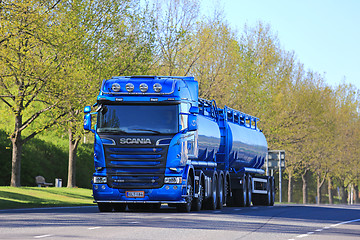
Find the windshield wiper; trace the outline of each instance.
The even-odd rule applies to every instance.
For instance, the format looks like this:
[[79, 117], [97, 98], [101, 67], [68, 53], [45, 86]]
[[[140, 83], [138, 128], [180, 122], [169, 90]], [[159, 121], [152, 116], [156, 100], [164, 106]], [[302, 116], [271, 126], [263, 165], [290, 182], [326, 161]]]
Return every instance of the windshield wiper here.
[[144, 131], [151, 132], [157, 134], [161, 134], [161, 132], [155, 130], [147, 129], [129, 129], [132, 130]]

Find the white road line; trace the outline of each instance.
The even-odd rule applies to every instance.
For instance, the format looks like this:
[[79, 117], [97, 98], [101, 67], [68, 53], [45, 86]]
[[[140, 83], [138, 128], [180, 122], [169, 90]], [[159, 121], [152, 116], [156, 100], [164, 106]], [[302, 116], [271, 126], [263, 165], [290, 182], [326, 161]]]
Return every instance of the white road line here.
[[46, 234], [48, 235], [44, 235], [34, 236], [34, 238], [39, 239], [39, 238], [43, 238], [52, 236], [54, 235], [52, 235]]
[[306, 237], [309, 235], [307, 234], [303, 234], [298, 236], [297, 237], [297, 238], [301, 238]]
[[135, 221], [133, 222], [128, 222], [131, 224], [139, 224], [140, 222]]
[[[356, 222], [360, 222], [360, 219], [353, 219], [355, 220], [351, 220], [342, 222], [335, 224], [331, 224], [333, 225], [323, 227], [322, 229], [318, 229], [313, 232], [307, 232], [307, 234], [304, 234], [296, 236], [296, 238], [301, 238], [308, 237], [310, 235], [315, 233], [316, 232], [320, 232], [324, 230], [330, 229], [332, 227], [336, 227], [340, 225]], [[292, 240], [294, 239], [290, 239], [288, 240]]]
[[92, 228], [87, 228], [90, 230], [98, 229], [102, 227], [90, 227]]

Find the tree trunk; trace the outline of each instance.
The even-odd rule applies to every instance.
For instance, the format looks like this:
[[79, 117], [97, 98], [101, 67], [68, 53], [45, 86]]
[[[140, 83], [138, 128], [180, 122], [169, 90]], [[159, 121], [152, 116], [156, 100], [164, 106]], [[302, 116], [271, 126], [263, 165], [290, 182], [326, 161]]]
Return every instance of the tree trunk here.
[[359, 189], [357, 185], [354, 185], [354, 204], [358, 204], [359, 202]]
[[341, 198], [340, 200], [342, 204], [346, 204], [347, 202], [347, 194], [346, 190], [344, 186], [340, 186], [340, 198]]
[[20, 115], [16, 115], [15, 118], [15, 126], [13, 134], [9, 137], [12, 143], [12, 164], [11, 181], [10, 186], [15, 187], [20, 187], [21, 185], [20, 176], [21, 178], [21, 165], [22, 147], [23, 143], [21, 139], [21, 131], [19, 131], [22, 125], [22, 116]]
[[317, 175], [317, 196], [316, 203], [319, 204], [321, 203], [321, 189], [322, 185], [321, 184], [320, 177], [321, 176]]
[[288, 200], [289, 204], [291, 202], [293, 202], [293, 194], [292, 179], [292, 174], [289, 174], [288, 177], [289, 177], [288, 182]]
[[307, 169], [304, 174], [301, 175], [302, 179], [302, 184], [303, 182], [302, 186], [303, 200], [303, 204], [307, 204], [308, 193], [307, 190]]
[[76, 187], [76, 158], [77, 148], [80, 141], [80, 137], [74, 137], [74, 134], [71, 128], [71, 126], [68, 131], [69, 135], [69, 151], [68, 168], [68, 172], [67, 187], [70, 188], [72, 187]]
[[331, 177], [328, 177], [328, 192], [329, 200], [329, 204], [333, 204], [333, 200], [332, 187], [332, 181]]

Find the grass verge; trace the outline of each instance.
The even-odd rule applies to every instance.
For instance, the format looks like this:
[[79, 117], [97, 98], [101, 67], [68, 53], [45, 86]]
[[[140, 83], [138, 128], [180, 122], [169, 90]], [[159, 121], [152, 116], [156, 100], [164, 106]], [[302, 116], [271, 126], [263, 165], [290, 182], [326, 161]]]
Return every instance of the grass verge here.
[[31, 187], [22, 187], [18, 188], [12, 187], [0, 187], [0, 209], [32, 208], [37, 207], [73, 206], [88, 205], [93, 205], [92, 190], [88, 189], [80, 188], [59, 188], [51, 187], [47, 188]]

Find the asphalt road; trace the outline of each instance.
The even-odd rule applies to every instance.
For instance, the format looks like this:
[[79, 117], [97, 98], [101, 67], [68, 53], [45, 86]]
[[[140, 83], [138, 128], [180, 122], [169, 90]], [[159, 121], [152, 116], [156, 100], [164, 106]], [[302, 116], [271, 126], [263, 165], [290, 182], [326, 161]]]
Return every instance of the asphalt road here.
[[129, 239], [133, 240], [158, 239], [175, 240], [208, 239], [224, 240], [231, 239], [264, 239], [268, 240], [277, 239], [283, 240], [314, 239], [340, 240], [345, 239], [360, 239], [360, 205], [353, 206], [307, 205], [279, 205], [272, 207], [226, 208], [216, 211], [205, 211], [186, 213], [178, 213], [173, 209], [164, 206], [158, 211], [138, 211], [99, 213], [96, 207], [54, 208], [39, 209], [5, 210], [0, 211], [0, 239], [109, 239]]

